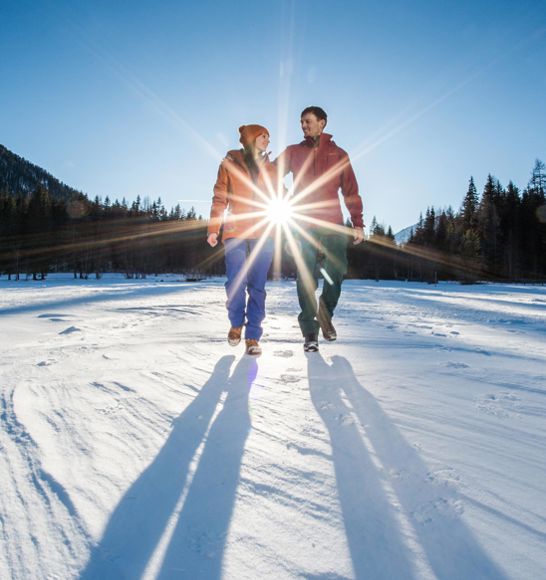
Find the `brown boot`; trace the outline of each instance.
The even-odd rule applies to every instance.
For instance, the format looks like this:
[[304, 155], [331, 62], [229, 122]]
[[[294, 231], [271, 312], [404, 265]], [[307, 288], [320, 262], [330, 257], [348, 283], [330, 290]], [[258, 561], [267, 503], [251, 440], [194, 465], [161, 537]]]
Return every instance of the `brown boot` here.
[[262, 354], [262, 350], [260, 346], [258, 341], [254, 339], [246, 339], [245, 344], [246, 342], [246, 354], [250, 355], [251, 356], [259, 356]]
[[319, 308], [316, 317], [319, 323], [324, 339], [328, 341], [334, 341], [337, 339], [337, 335], [336, 330], [332, 322], [331, 316], [322, 302], [320, 302]]
[[231, 327], [229, 331], [227, 339], [230, 346], [236, 346], [240, 343], [241, 339], [241, 337], [242, 327]]

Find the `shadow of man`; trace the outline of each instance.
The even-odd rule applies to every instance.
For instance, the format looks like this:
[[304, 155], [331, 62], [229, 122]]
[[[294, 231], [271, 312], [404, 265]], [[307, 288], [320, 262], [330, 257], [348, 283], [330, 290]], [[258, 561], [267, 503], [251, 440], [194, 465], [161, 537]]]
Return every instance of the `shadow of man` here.
[[226, 399], [209, 432], [204, 449], [181, 512], [158, 578], [165, 580], [179, 578], [215, 580], [221, 578], [224, 553], [230, 523], [234, 507], [245, 443], [251, 428], [249, 409], [249, 394], [257, 373], [257, 359], [245, 356], [239, 362], [229, 380]]
[[329, 433], [337, 485], [345, 529], [355, 576], [360, 579], [399, 578], [409, 579], [416, 578], [408, 551], [403, 542], [395, 508], [391, 505], [383, 486], [381, 477], [365, 445], [358, 426], [351, 418], [351, 411], [344, 399], [344, 379], [337, 376], [336, 369], [327, 364], [318, 352], [307, 356], [310, 393], [312, 401]]
[[130, 487], [113, 511], [100, 541], [92, 550], [86, 566], [79, 577], [86, 580], [136, 579], [141, 577], [161, 538], [186, 485], [191, 462], [206, 433], [222, 393], [228, 385], [229, 372], [235, 357], [231, 355], [222, 357], [215, 366], [211, 376], [194, 399], [174, 422], [172, 431], [164, 445], [153, 461]]
[[[337, 385], [344, 393], [361, 425], [365, 426], [366, 438], [377, 459], [376, 464], [380, 466], [382, 477], [387, 478], [399, 511], [404, 514], [411, 527], [413, 537], [429, 567], [437, 578], [503, 579], [507, 577], [480, 545], [474, 534], [459, 516], [462, 506], [455, 489], [435, 484], [431, 479], [429, 470], [414, 447], [408, 443], [397, 428], [372, 395], [359, 383], [349, 362], [344, 357], [336, 356], [332, 358], [331, 375]], [[408, 577], [407, 570], [403, 577]]]

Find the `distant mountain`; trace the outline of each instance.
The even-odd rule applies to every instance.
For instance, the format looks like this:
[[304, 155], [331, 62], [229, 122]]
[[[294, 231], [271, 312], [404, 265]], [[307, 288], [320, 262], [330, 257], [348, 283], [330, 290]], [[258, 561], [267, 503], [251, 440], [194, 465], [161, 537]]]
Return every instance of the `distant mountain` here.
[[404, 244], [408, 242], [412, 234], [417, 228], [417, 224], [414, 224], [403, 229], [396, 233], [394, 237], [397, 244], [399, 245]]
[[72, 188], [61, 182], [46, 171], [38, 166], [13, 153], [4, 146], [0, 144], [0, 192], [6, 192], [11, 195], [29, 194], [41, 185], [47, 189], [51, 197], [65, 200], [69, 199], [85, 197], [83, 193]]

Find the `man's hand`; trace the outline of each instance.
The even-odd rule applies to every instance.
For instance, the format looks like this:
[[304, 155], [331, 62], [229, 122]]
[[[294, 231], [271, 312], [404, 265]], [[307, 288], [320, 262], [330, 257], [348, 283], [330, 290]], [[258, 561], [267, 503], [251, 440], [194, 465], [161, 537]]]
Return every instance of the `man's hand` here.
[[357, 227], [353, 228], [353, 239], [354, 237], [353, 245], [356, 245], [364, 241], [364, 232], [363, 228], [355, 228]]
[[208, 235], [207, 240], [208, 244], [212, 247], [215, 247], [218, 243], [218, 234], [214, 233], [212, 233]]

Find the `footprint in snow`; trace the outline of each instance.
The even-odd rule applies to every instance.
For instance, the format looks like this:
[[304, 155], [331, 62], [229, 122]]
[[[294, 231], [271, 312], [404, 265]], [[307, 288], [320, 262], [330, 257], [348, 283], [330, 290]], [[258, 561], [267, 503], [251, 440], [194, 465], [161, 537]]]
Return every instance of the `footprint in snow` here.
[[503, 392], [505, 393], [493, 394], [491, 393], [483, 395], [477, 399], [476, 404], [478, 411], [483, 413], [501, 418], [510, 418], [518, 415], [521, 409], [521, 398], [510, 392]]
[[46, 318], [52, 321], [64, 321], [64, 319], [68, 316], [64, 314], [54, 313], [43, 313], [45, 314], [38, 315], [37, 318], [42, 319], [46, 319]]
[[427, 479], [433, 484], [445, 487], [453, 487], [458, 488], [460, 485], [460, 477], [454, 469], [450, 467], [446, 468], [433, 471], [429, 472], [427, 475]]
[[302, 378], [298, 376], [294, 375], [284, 374], [280, 376], [282, 382], [285, 383], [294, 383], [299, 382]]
[[464, 513], [464, 506], [461, 500], [452, 498], [438, 498], [422, 505], [412, 514], [415, 520], [421, 524], [428, 524], [439, 518], [456, 518]]
[[404, 479], [406, 475], [404, 470], [399, 470], [392, 468], [390, 468], [387, 472], [388, 476], [392, 479]]
[[288, 358], [292, 357], [294, 353], [293, 352], [292, 350], [279, 350], [281, 351], [276, 351], [272, 354], [277, 357]]
[[340, 414], [337, 419], [339, 424], [343, 426], [347, 426], [356, 424], [354, 418], [347, 414]]
[[446, 365], [448, 368], [459, 369], [470, 368], [468, 364], [455, 362], [450, 362], [446, 363]]
[[200, 555], [210, 559], [214, 558], [223, 545], [228, 532], [217, 533], [213, 534], [205, 532], [198, 532], [190, 528], [190, 533], [191, 535], [188, 541], [190, 549], [194, 552]]
[[38, 362], [36, 366], [41, 367], [50, 366], [56, 363], [58, 361], [54, 360], [44, 360], [42, 361]]
[[125, 409], [121, 403], [118, 403], [107, 406], [108, 407], [99, 408], [98, 411], [101, 414], [107, 416], [116, 414]]
[[81, 329], [78, 328], [74, 326], [71, 326], [67, 328], [59, 333], [60, 335], [64, 335], [71, 334], [77, 332], [81, 332]]
[[477, 354], [481, 354], [487, 356], [491, 356], [491, 353], [485, 350], [479, 348], [474, 351]]

